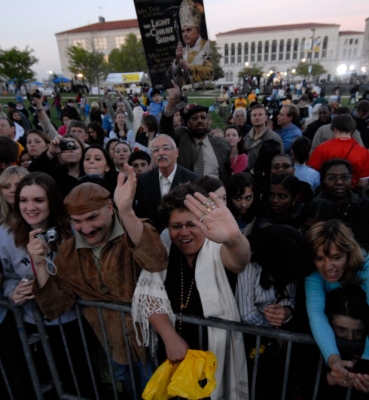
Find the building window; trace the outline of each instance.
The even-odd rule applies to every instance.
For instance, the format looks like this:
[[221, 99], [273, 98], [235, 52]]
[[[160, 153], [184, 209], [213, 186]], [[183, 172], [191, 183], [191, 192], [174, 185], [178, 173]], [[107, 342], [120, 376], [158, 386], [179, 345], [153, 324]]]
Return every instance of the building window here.
[[264, 61], [268, 62], [269, 56], [269, 41], [266, 41], [264, 45]]
[[353, 43], [353, 39], [350, 39], [349, 44], [352, 45]]
[[244, 62], [248, 62], [249, 60], [248, 56], [249, 50], [249, 46], [247, 41], [244, 45]]
[[302, 38], [301, 41], [300, 55], [300, 59], [304, 59], [305, 57], [305, 38]]
[[348, 52], [348, 58], [351, 58], [352, 53], [352, 49], [349, 49]]
[[345, 48], [343, 51], [343, 59], [345, 59], [347, 54], [347, 50]]
[[233, 72], [230, 72], [230, 81], [233, 82]]
[[260, 62], [262, 61], [262, 41], [260, 41], [258, 42], [257, 55], [257, 61]]
[[348, 39], [345, 39], [344, 44], [345, 45], [349, 44], [348, 43]]
[[319, 57], [319, 52], [314, 52], [314, 59], [318, 59]]
[[358, 43], [358, 38], [357, 40], [356, 38], [354, 43], [357, 45]]
[[231, 45], [231, 64], [235, 64], [235, 45], [233, 42]]
[[82, 47], [80, 48], [86, 49], [86, 41], [83, 39], [79, 39], [81, 40], [73, 40], [73, 46]]
[[283, 61], [284, 51], [284, 41], [283, 38], [280, 42], [279, 47], [279, 61]]
[[356, 57], [357, 55], [357, 51], [356, 47], [353, 51], [353, 57]]
[[293, 51], [293, 60], [297, 60], [298, 56], [298, 39], [296, 39], [294, 40]]
[[115, 42], [116, 48], [120, 49], [123, 44], [124, 46], [125, 41], [125, 37], [123, 36], [117, 36], [119, 37], [115, 37]]
[[227, 71], [225, 75], [226, 81], [227, 82], [229, 82], [229, 74]]
[[105, 38], [95, 38], [93, 39], [94, 49], [97, 50], [107, 50], [107, 39]]
[[323, 40], [322, 54], [322, 58], [326, 58], [327, 52], [328, 38], [326, 35]]
[[225, 44], [224, 49], [224, 56], [225, 64], [226, 66], [229, 62], [229, 48], [228, 44]]
[[287, 40], [286, 49], [286, 60], [290, 60], [291, 56], [291, 39], [289, 39]]
[[255, 42], [252, 42], [251, 45], [251, 62], [255, 62]]
[[271, 51], [272, 55], [271, 53], [271, 61], [275, 61], [276, 59], [277, 45], [277, 41], [275, 40], [272, 41]]
[[241, 43], [238, 43], [237, 52], [237, 63], [240, 64], [241, 64], [242, 60], [242, 47]]

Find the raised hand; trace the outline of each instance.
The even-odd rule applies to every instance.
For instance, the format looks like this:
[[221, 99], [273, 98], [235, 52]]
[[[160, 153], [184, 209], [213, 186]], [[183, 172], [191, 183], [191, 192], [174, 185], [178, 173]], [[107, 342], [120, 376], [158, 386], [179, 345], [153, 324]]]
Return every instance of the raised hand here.
[[193, 221], [201, 230], [208, 239], [218, 243], [223, 243], [225, 244], [234, 240], [240, 235], [240, 230], [233, 216], [229, 210], [214, 193], [210, 193], [208, 198], [197, 192], [192, 196], [187, 194], [184, 204], [196, 217]]
[[118, 179], [116, 188], [114, 194], [114, 201], [120, 213], [124, 213], [132, 211], [132, 206], [136, 190], [137, 182], [136, 175], [132, 167], [125, 163], [123, 167], [123, 172], [118, 175]]

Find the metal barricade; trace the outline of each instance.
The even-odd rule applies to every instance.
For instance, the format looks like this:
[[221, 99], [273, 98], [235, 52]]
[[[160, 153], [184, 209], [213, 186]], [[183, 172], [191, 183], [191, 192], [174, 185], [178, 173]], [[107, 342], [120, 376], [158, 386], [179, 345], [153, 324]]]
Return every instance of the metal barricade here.
[[[117, 400], [123, 398], [121, 387], [114, 377], [114, 371], [110, 359], [111, 355], [106, 353], [96, 346], [91, 349], [86, 338], [82, 314], [83, 307], [93, 307], [97, 309], [100, 325], [102, 330], [105, 349], [110, 349], [108, 337], [102, 313], [103, 309], [116, 310], [121, 317], [135, 400], [141, 398], [136, 390], [137, 378], [134, 373], [132, 351], [130, 345], [125, 316], [131, 312], [131, 304], [119, 304], [78, 300], [76, 305], [77, 319], [92, 385], [93, 399], [100, 400], [112, 399]], [[63, 325], [59, 319], [59, 326], [64, 349], [67, 355], [70, 370], [76, 390], [74, 394], [65, 392], [59, 375], [58, 366], [55, 362], [43, 321], [43, 317], [37, 307], [34, 307], [34, 314], [40, 341], [44, 350], [51, 378], [51, 385], [44, 385], [40, 381], [31, 350], [32, 338], [27, 337], [20, 308], [14, 307], [4, 300], [0, 300], [0, 307], [6, 307], [8, 311], [13, 313], [22, 347], [32, 381], [33, 389], [37, 400], [44, 400], [44, 393], [53, 390], [57, 399], [83, 399], [81, 394], [84, 382], [79, 382], [74, 367]], [[203, 342], [202, 327], [212, 327], [226, 330], [226, 354], [230, 354], [231, 333], [236, 331], [256, 337], [256, 348], [251, 381], [249, 385], [249, 400], [257, 400], [256, 385], [260, 356], [261, 338], [279, 339], [287, 343], [286, 348], [284, 375], [282, 385], [282, 392], [280, 396], [282, 400], [286, 399], [290, 369], [293, 344], [300, 344], [310, 346], [316, 346], [314, 340], [310, 335], [291, 332], [213, 318], [206, 319], [182, 315], [182, 322], [194, 324], [199, 327], [200, 343]], [[319, 384], [324, 362], [321, 355], [316, 371], [315, 385], [313, 391], [313, 400], [317, 398]], [[9, 385], [6, 368], [0, 359], [0, 374], [9, 393], [9, 399], [13, 400], [12, 389]], [[226, 367], [224, 377], [224, 385], [226, 389], [225, 400], [236, 400], [230, 398], [230, 368]], [[102, 370], [96, 367], [96, 356], [100, 362], [105, 358]], [[350, 399], [351, 393], [349, 389], [346, 398]], [[106, 381], [102, 382], [101, 375], [105, 376]], [[105, 386], [109, 388], [109, 392], [104, 391]], [[227, 361], [229, 367], [230, 360], [228, 356]]]

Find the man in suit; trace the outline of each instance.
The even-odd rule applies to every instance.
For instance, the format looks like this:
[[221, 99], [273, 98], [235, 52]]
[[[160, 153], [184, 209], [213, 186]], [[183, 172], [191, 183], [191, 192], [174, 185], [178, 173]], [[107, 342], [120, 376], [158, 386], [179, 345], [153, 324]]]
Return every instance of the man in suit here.
[[172, 81], [174, 87], [167, 89], [168, 97], [168, 102], [160, 122], [160, 132], [166, 133], [174, 139], [179, 149], [178, 164], [185, 168], [196, 173], [201, 177], [205, 175], [210, 177], [219, 179], [226, 182], [230, 175], [230, 170], [226, 167], [230, 157], [229, 153], [230, 151], [229, 143], [223, 138], [209, 136], [210, 120], [207, 107], [202, 106], [195, 104], [190, 104], [185, 108], [184, 117], [184, 126], [173, 127], [173, 116], [180, 97], [180, 88]]
[[163, 229], [159, 222], [158, 215], [158, 209], [162, 197], [175, 187], [182, 183], [195, 181], [199, 176], [177, 164], [177, 160], [179, 151], [173, 139], [169, 135], [162, 134], [156, 136], [151, 143], [152, 160], [157, 167], [151, 170], [141, 174], [137, 178], [137, 186], [134, 204], [134, 209], [138, 217], [151, 219], [158, 231], [161, 232]]

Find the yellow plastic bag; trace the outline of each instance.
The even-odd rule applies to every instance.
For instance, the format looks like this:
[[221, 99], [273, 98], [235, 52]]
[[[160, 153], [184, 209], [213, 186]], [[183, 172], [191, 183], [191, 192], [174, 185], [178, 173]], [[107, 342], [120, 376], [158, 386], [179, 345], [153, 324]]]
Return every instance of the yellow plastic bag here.
[[173, 375], [178, 368], [179, 364], [173, 364], [168, 360], [167, 360], [159, 366], [147, 384], [143, 393], [141, 397], [145, 400], [166, 400], [171, 398], [175, 396], [169, 396], [167, 389]]
[[[197, 399], [202, 399], [210, 396], [216, 386], [215, 373], [217, 366], [216, 356], [212, 352], [196, 350], [188, 350], [185, 359], [182, 361], [174, 374], [168, 387], [168, 393], [170, 397], [177, 396], [192, 400]], [[207, 382], [204, 388], [200, 386], [199, 381], [203, 380], [207, 378]]]

